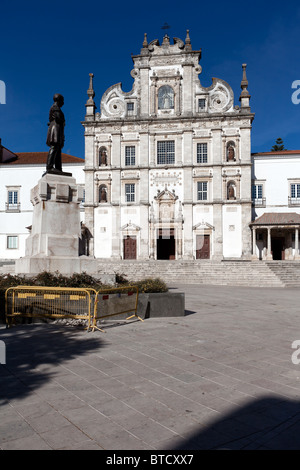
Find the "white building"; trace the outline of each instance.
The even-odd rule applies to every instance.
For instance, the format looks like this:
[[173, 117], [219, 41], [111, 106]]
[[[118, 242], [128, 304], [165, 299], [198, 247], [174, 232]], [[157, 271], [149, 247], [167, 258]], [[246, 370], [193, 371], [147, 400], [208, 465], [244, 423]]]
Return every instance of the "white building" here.
[[[0, 140], [0, 215], [1, 219], [0, 230], [0, 259], [16, 259], [25, 255], [25, 241], [29, 234], [32, 223], [33, 207], [30, 200], [30, 194], [31, 190], [42, 176], [46, 169], [47, 152], [37, 152], [21, 153], [15, 154], [2, 146]], [[84, 185], [84, 160], [66, 154], [62, 154], [63, 171], [72, 173], [78, 184]], [[81, 219], [84, 220], [84, 210], [82, 205]]]
[[112, 86], [102, 96], [100, 108], [101, 112], [95, 112], [93, 77], [91, 73], [85, 120], [85, 168], [86, 182], [85, 223], [92, 234], [90, 253], [97, 258], [128, 259], [217, 259], [229, 258], [249, 259], [251, 255], [251, 231], [249, 225], [251, 221], [251, 126], [253, 118], [249, 104], [250, 95], [247, 90], [246, 65], [243, 65], [243, 76], [241, 84], [240, 106], [235, 105], [233, 92], [229, 84], [215, 77], [210, 87], [204, 88], [199, 81], [201, 50], [193, 51], [188, 31], [185, 41], [175, 38], [172, 45], [167, 34], [160, 45], [158, 39], [148, 43], [146, 34], [140, 54], [133, 56], [133, 68], [131, 75], [134, 80], [132, 90], [127, 93], [123, 92], [120, 83]]
[[[172, 45], [168, 36], [163, 37], [162, 45], [157, 39], [148, 43], [146, 36], [140, 54], [133, 56], [133, 86], [131, 92], [123, 93], [120, 82], [110, 87], [102, 96], [99, 113], [94, 102], [93, 75], [91, 73], [84, 125], [85, 131], [85, 160], [63, 154], [63, 169], [73, 174], [78, 184], [85, 185], [85, 201], [82, 205], [81, 219], [83, 226], [81, 253], [100, 259], [184, 259], [188, 260], [197, 259], [299, 259], [300, 197], [300, 151], [263, 152], [251, 155], [251, 127], [254, 116], [250, 111], [245, 64], [241, 83], [240, 106], [235, 105], [232, 87], [220, 79], [214, 78], [210, 87], [203, 88], [199, 79], [201, 50], [193, 51], [188, 31], [185, 41], [175, 38]], [[15, 259], [25, 255], [25, 244], [32, 222], [33, 207], [30, 201], [30, 192], [45, 171], [47, 152], [14, 154], [2, 146], [0, 140], [0, 259]]]
[[299, 259], [300, 200], [300, 151], [286, 151], [267, 152], [252, 154], [252, 188], [253, 210], [252, 216], [253, 246], [253, 258], [283, 260]]

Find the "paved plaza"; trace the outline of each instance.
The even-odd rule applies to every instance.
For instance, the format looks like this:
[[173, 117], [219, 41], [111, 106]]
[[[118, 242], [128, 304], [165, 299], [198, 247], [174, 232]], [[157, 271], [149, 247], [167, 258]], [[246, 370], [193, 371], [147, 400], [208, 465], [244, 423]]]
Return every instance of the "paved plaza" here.
[[180, 285], [171, 287], [174, 292], [185, 292], [186, 317], [150, 318], [142, 322], [106, 322], [105, 333], [98, 331], [86, 333], [82, 328], [50, 324], [27, 324], [6, 329], [4, 325], [0, 325], [0, 340], [4, 341], [6, 349], [6, 364], [0, 366], [0, 449], [135, 450], [157, 450], [240, 449], [300, 449], [300, 357], [300, 346], [292, 348], [293, 341], [300, 340], [300, 314], [299, 289], [223, 287], [217, 286]]

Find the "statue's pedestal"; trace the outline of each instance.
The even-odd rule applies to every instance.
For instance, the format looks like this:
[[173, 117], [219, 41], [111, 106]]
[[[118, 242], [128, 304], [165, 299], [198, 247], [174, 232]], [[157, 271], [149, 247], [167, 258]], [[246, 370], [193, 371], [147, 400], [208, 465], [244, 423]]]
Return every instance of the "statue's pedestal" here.
[[76, 184], [76, 180], [69, 174], [45, 173], [38, 183], [31, 191], [31, 201], [33, 205], [33, 219], [31, 233], [26, 241], [25, 257], [16, 260], [16, 273], [29, 274], [35, 274], [44, 271], [48, 271], [53, 272], [58, 271], [65, 274], [71, 274], [75, 272], [81, 272], [81, 267], [82, 261], [79, 255], [79, 239], [81, 235], [80, 216], [80, 210], [79, 205], [83, 198], [83, 188]]
[[37, 185], [31, 191], [31, 201], [34, 207], [33, 216], [32, 230], [30, 235], [26, 241], [26, 246], [25, 257], [31, 257], [38, 256], [49, 257], [53, 256], [78, 257], [78, 244], [81, 233], [80, 220], [80, 212], [79, 205], [83, 197], [83, 188], [77, 185], [75, 178], [68, 176], [46, 173], [39, 181]]

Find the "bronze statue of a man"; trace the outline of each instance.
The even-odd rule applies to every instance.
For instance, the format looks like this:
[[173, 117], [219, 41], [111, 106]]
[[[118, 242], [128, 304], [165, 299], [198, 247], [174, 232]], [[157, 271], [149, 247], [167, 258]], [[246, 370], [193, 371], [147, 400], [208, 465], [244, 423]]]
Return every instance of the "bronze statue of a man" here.
[[46, 168], [47, 172], [54, 169], [62, 173], [61, 149], [63, 148], [65, 139], [64, 134], [65, 118], [61, 108], [64, 104], [64, 100], [63, 96], [59, 94], [55, 94], [53, 98], [54, 103], [51, 107], [49, 113], [49, 121], [48, 126], [47, 139], [46, 144], [50, 147], [47, 160], [47, 166]]

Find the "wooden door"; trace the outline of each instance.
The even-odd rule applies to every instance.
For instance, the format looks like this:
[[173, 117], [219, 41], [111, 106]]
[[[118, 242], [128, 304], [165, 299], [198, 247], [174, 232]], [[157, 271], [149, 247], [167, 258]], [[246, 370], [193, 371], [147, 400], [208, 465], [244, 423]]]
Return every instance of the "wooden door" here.
[[196, 240], [196, 259], [210, 259], [210, 235], [197, 235]]
[[136, 237], [129, 236], [125, 236], [127, 237], [124, 237], [123, 241], [124, 259], [136, 259]]

